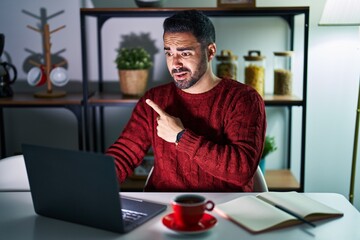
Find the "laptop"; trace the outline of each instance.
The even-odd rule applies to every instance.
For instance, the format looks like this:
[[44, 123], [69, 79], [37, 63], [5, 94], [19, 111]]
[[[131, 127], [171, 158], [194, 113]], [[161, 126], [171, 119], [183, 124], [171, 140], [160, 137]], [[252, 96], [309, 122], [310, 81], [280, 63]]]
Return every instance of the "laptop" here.
[[40, 215], [120, 233], [126, 233], [141, 225], [166, 209], [166, 205], [154, 202], [124, 197], [120, 196], [118, 183], [115, 170], [114, 158], [103, 154], [61, 149], [27, 144], [23, 144], [22, 147], [35, 212]]

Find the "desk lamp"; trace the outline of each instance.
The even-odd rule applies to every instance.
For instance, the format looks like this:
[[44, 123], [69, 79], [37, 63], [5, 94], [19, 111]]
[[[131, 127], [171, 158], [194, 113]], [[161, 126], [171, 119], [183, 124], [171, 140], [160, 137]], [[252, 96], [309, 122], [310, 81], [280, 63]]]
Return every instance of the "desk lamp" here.
[[[318, 26], [360, 26], [360, 4], [360, 0], [327, 0]], [[359, 126], [360, 104], [360, 84], [359, 87], [358, 100], [356, 114], [355, 131], [353, 151], [351, 171], [350, 187], [349, 196], [349, 200], [353, 205], [354, 194], [354, 190], [356, 167], [357, 154], [358, 138]], [[360, 33], [360, 27], [359, 28], [359, 35]]]

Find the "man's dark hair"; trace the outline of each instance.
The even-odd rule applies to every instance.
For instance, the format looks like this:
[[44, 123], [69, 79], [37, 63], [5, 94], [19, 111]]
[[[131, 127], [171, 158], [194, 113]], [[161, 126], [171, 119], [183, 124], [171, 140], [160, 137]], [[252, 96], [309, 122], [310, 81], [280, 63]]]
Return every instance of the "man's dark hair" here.
[[166, 18], [163, 24], [164, 33], [170, 33], [189, 32], [193, 34], [199, 43], [201, 43], [204, 47], [211, 43], [215, 43], [215, 29], [210, 19], [206, 15], [199, 11], [195, 10], [187, 10], [185, 11], [181, 11], [176, 13], [170, 17]]

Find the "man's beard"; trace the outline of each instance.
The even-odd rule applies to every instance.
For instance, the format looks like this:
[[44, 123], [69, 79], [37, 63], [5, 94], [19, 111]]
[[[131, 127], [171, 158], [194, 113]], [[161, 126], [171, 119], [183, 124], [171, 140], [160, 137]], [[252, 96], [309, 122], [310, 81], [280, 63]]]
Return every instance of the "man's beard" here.
[[198, 66], [199, 66], [197, 70], [196, 70], [193, 75], [192, 73], [189, 69], [185, 68], [181, 68], [172, 70], [172, 73], [185, 72], [191, 73], [190, 74], [191, 76], [189, 80], [185, 79], [186, 80], [174, 80], [176, 86], [180, 89], [187, 89], [191, 87], [197, 83], [201, 78], [204, 74], [206, 72], [207, 64], [205, 53], [204, 53]]

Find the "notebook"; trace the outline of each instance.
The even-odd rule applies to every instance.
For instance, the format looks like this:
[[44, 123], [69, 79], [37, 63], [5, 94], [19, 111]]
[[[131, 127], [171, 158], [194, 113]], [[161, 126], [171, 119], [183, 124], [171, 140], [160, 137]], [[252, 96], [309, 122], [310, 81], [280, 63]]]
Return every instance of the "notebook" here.
[[258, 233], [272, 230], [291, 226], [302, 223], [306, 223], [314, 227], [315, 225], [312, 221], [335, 218], [343, 216], [343, 213], [322, 203], [310, 198], [303, 194], [293, 191], [289, 192], [265, 192], [254, 195], [243, 196], [225, 203], [219, 204], [216, 206], [215, 211], [227, 219], [241, 226], [252, 233]]
[[164, 211], [167, 206], [159, 203], [136, 199], [121, 197], [119, 191], [119, 186], [116, 175], [114, 161], [112, 157], [103, 154], [54, 148], [27, 144], [23, 144], [22, 147], [35, 212], [39, 215], [76, 223], [120, 233], [124, 233], [128, 232]]

